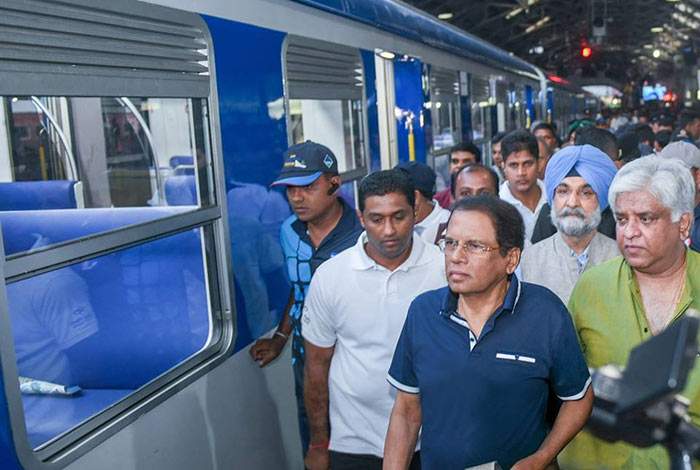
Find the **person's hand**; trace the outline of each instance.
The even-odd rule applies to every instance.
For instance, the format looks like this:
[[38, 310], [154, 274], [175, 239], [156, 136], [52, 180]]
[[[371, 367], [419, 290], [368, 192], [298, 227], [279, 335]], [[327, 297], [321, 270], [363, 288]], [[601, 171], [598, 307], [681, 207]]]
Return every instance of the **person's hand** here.
[[260, 367], [263, 367], [276, 358], [277, 358], [283, 349], [286, 343], [286, 339], [280, 335], [276, 335], [271, 338], [260, 339], [251, 347], [250, 352], [253, 359]]
[[550, 462], [544, 461], [542, 457], [536, 453], [522, 459], [515, 463], [511, 470], [558, 470], [558, 465], [555, 459], [554, 462]]
[[329, 470], [330, 466], [329, 461], [329, 450], [326, 448], [319, 449], [309, 449], [305, 458], [305, 468], [308, 470]]

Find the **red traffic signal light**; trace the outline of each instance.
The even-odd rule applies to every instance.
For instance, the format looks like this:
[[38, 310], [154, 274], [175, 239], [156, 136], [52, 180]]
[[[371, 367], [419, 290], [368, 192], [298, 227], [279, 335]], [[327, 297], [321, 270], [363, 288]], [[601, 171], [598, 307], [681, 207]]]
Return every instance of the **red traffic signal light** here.
[[592, 54], [592, 50], [590, 47], [586, 46], [584, 46], [581, 50], [581, 56], [585, 58], [590, 58]]

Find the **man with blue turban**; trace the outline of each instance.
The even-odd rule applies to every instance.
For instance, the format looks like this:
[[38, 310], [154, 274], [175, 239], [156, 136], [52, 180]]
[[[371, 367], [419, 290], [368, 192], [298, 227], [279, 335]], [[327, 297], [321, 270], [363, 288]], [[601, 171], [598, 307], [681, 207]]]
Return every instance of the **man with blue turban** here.
[[552, 157], [546, 168], [545, 185], [548, 201], [551, 208], [551, 220], [556, 229], [556, 233], [524, 250], [520, 263], [522, 280], [542, 285], [553, 291], [566, 304], [576, 283], [583, 271], [619, 255], [616, 241], [598, 232], [602, 212], [608, 208], [608, 189], [618, 169], [606, 154], [591, 145], [566, 146]]

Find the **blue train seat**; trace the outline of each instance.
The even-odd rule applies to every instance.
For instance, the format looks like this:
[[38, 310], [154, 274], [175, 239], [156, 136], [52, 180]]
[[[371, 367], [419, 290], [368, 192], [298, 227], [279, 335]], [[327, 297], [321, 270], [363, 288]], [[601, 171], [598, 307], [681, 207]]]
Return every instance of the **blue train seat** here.
[[197, 205], [196, 181], [194, 175], [180, 174], [182, 175], [173, 175], [168, 177], [165, 182], [165, 195], [168, 205], [172, 206]]
[[171, 157], [169, 162], [170, 168], [174, 170], [174, 174], [179, 175], [194, 175], [194, 160], [192, 156], [186, 155], [180, 155]]
[[[194, 354], [206, 344], [210, 331], [204, 269], [199, 230], [190, 230], [7, 285], [19, 375], [69, 385], [79, 385], [84, 391], [73, 397], [22, 395], [29, 442], [35, 446], [42, 444], [109, 406]], [[44, 211], [20, 211], [0, 213], [5, 248], [8, 255], [55, 243], [183, 212], [185, 208], [160, 208], [76, 209]], [[97, 326], [76, 344], [55, 325], [82, 318], [64, 307], [73, 308], [82, 291], [90, 301], [79, 308], [92, 309]]]
[[0, 183], [0, 211], [40, 210], [41, 209], [73, 209], [77, 207], [74, 189], [76, 182], [68, 180], [59, 180], [55, 181], [29, 181], [7, 182]]

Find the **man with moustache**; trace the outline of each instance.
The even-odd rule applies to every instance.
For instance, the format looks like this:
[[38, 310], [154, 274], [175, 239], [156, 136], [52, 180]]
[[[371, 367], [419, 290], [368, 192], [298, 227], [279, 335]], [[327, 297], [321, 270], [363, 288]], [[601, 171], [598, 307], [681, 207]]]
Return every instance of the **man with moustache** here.
[[[655, 156], [647, 156], [628, 163], [617, 174], [610, 187], [609, 198], [617, 222], [617, 240], [622, 256], [584, 272], [571, 294], [569, 306], [588, 365], [594, 369], [609, 364], [626, 365], [630, 351], [641, 343], [660, 333], [691, 309], [700, 309], [700, 255], [684, 245], [692, 227], [695, 186], [691, 173], [680, 161]], [[663, 447], [637, 448], [625, 443], [608, 443], [583, 430], [561, 454], [559, 462], [565, 469], [584, 469], [604, 467], [610, 469], [669, 469], [668, 455]], [[682, 394], [690, 400], [688, 414], [695, 425], [700, 425], [700, 363], [696, 363], [688, 378]]]
[[616, 241], [599, 233], [597, 229], [601, 221], [601, 214], [608, 206], [607, 192], [618, 168], [601, 150], [589, 145], [566, 147], [555, 154], [550, 161], [545, 179], [545, 185], [551, 212], [551, 220], [558, 232], [526, 249], [520, 263], [522, 280], [544, 286], [553, 291], [564, 303], [568, 303], [569, 297], [579, 277], [584, 271], [619, 255]]
[[301, 312], [311, 279], [316, 269], [329, 258], [355, 244], [362, 228], [355, 212], [337, 193], [342, 183], [338, 171], [337, 159], [329, 148], [311, 141], [291, 146], [284, 154], [284, 163], [279, 177], [271, 186], [281, 185], [286, 187], [286, 194], [294, 214], [282, 224], [280, 238], [292, 287], [286, 310], [274, 335], [270, 338], [258, 339], [249, 351], [252, 357], [262, 368], [280, 355], [290, 335], [292, 338], [292, 364], [294, 373], [299, 425], [303, 455], [306, 455], [309, 444], [309, 429], [303, 398], [303, 376], [305, 352], [301, 332]]
[[[455, 205], [442, 243], [448, 286], [422, 294], [411, 304], [387, 379], [398, 390], [386, 440], [384, 470], [403, 470], [407, 469], [420, 431], [422, 469], [427, 470], [456, 470], [496, 461], [505, 469], [543, 469], [550, 466], [566, 443], [581, 429], [590, 413], [593, 400], [590, 375], [577, 341], [574, 327], [566, 307], [553, 293], [543, 287], [519, 281], [514, 275], [524, 243], [522, 218], [513, 206], [493, 196], [481, 195], [460, 200]], [[545, 422], [546, 405], [550, 388], [564, 401], [550, 431]]]
[[[394, 390], [385, 380], [393, 352], [411, 300], [421, 293], [445, 285], [443, 257], [437, 247], [424, 241], [414, 230], [414, 187], [408, 174], [400, 168], [371, 174], [361, 182], [359, 189], [359, 216], [365, 231], [354, 246], [320, 266], [313, 279], [304, 305], [302, 321], [306, 350], [306, 361], [304, 391], [311, 432], [311, 443], [305, 462], [308, 470], [347, 470], [354, 469], [381, 470], [384, 451], [384, 441], [395, 394]], [[415, 445], [411, 451], [411, 469], [420, 468]]]

